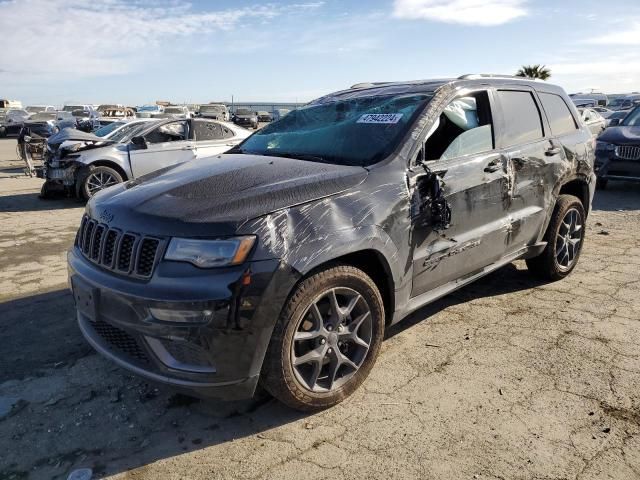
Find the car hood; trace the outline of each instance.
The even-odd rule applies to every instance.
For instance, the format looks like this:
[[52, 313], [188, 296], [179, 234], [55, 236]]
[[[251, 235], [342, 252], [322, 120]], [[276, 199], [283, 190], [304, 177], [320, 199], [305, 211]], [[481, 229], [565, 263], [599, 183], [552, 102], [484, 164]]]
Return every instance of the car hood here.
[[93, 218], [113, 218], [113, 226], [156, 235], [188, 235], [195, 236], [232, 235], [245, 221], [279, 210], [319, 199], [342, 192], [363, 182], [369, 172], [363, 168], [257, 155], [228, 154], [191, 161], [153, 173], [123, 185], [109, 189], [96, 195], [88, 205], [89, 212]]
[[111, 142], [107, 139], [94, 135], [94, 134], [71, 128], [65, 128], [49, 138], [47, 142], [51, 145], [59, 145], [66, 141], [91, 142]]
[[636, 126], [622, 126], [618, 127], [609, 127], [598, 137], [598, 141], [620, 145], [640, 145], [640, 127]]

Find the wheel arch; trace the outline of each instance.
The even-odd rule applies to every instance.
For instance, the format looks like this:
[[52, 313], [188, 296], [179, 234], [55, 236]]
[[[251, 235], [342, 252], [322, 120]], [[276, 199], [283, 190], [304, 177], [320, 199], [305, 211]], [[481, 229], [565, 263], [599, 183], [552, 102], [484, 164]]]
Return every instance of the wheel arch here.
[[578, 198], [582, 203], [586, 213], [588, 214], [590, 209], [591, 199], [589, 184], [586, 179], [577, 177], [569, 180], [562, 184], [558, 192], [558, 196], [565, 194], [572, 195]]
[[300, 281], [331, 265], [339, 264], [352, 266], [361, 270], [367, 274], [373, 281], [376, 285], [382, 297], [385, 310], [385, 322], [387, 325], [391, 322], [395, 308], [395, 296], [394, 279], [390, 265], [383, 253], [375, 249], [364, 249], [347, 253], [327, 260], [315, 266], [304, 274]]
[[129, 180], [129, 176], [122, 167], [112, 160], [101, 159], [90, 163], [87, 167], [93, 166], [95, 167], [99, 166], [103, 166], [111, 168], [117, 171], [122, 177], [124, 181]]

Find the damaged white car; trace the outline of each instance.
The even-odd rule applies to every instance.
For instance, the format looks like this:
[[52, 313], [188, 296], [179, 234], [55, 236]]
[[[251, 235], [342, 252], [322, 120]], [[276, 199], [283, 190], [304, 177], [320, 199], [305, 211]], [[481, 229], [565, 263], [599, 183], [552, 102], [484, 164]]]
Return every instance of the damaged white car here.
[[93, 134], [70, 129], [66, 129], [49, 138], [47, 147], [48, 153], [43, 167], [36, 173], [46, 181], [42, 188], [41, 197], [46, 198], [56, 191], [87, 199], [103, 189], [169, 166], [226, 152], [249, 136], [250, 132], [232, 124], [199, 119], [173, 120], [164, 120], [128, 125], [108, 138], [99, 137]]

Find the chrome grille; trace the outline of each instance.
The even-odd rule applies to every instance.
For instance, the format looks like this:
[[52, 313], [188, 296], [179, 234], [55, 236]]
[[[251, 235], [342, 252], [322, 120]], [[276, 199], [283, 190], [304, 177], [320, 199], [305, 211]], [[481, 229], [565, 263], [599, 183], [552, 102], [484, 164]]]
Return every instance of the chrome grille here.
[[164, 244], [162, 239], [138, 234], [131, 232], [124, 232], [99, 223], [85, 215], [82, 220], [80, 228], [76, 237], [76, 245], [85, 258], [98, 265], [121, 274], [142, 278], [150, 278], [161, 254], [161, 248]]
[[640, 160], [640, 146], [617, 146], [615, 149], [616, 156], [622, 159], [629, 160]]

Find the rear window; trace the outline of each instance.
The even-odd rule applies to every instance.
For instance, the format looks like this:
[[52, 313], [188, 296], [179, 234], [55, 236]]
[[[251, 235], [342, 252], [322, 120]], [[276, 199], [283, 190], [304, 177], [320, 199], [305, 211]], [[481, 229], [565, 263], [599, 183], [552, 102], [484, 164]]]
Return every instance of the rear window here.
[[573, 132], [578, 128], [577, 124], [566, 103], [562, 97], [554, 94], [544, 93], [540, 93], [539, 95], [550, 125], [551, 133], [554, 135], [561, 135]]
[[500, 90], [497, 93], [504, 119], [504, 129], [502, 133], [503, 139], [504, 147], [528, 143], [539, 139], [543, 137], [543, 132], [542, 123], [539, 111], [531, 92], [519, 91]]

